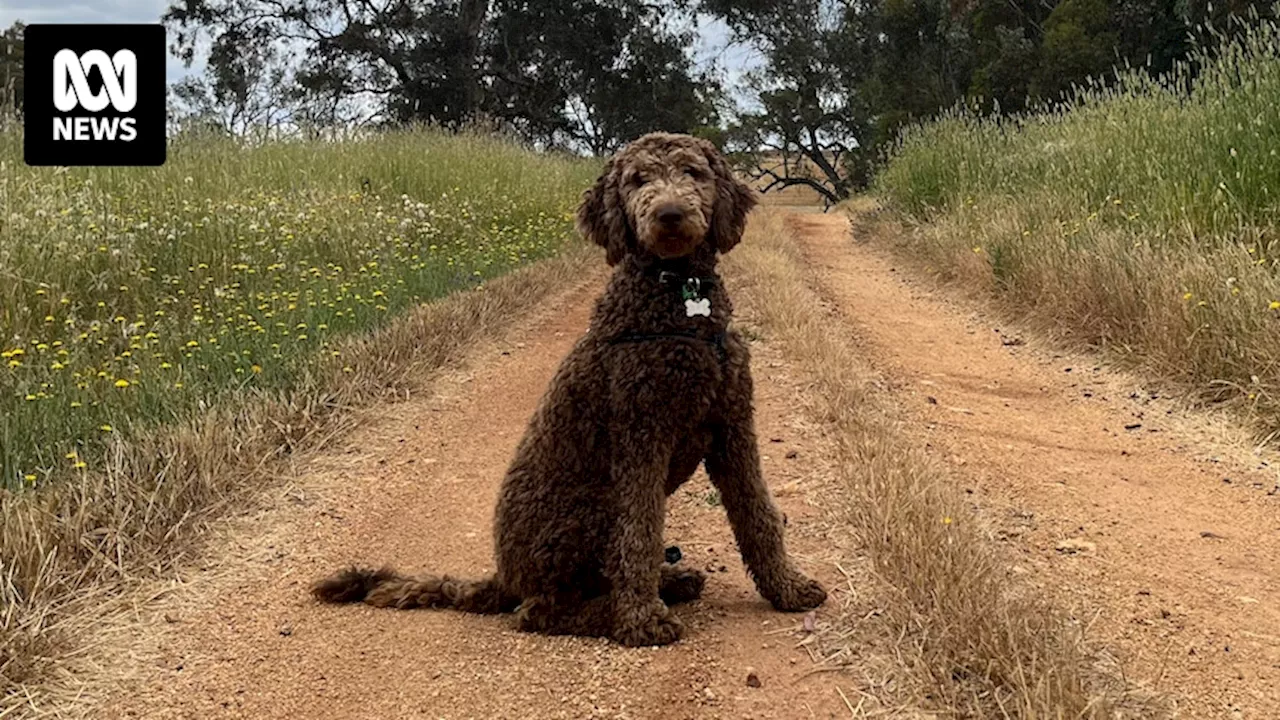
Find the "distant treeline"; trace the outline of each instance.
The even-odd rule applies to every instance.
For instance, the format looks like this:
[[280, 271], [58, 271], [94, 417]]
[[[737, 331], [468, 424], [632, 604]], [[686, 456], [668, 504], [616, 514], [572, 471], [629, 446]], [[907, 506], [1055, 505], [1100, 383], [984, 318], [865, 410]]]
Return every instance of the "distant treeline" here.
[[[164, 17], [175, 53], [190, 61], [202, 52], [207, 71], [171, 88], [175, 119], [233, 134], [256, 128], [425, 122], [454, 127], [484, 122], [539, 146], [603, 153], [644, 132], [656, 129], [702, 133], [720, 140], [775, 185], [806, 184], [836, 200], [865, 185], [882, 150], [905, 123], [930, 117], [961, 102], [987, 111], [1014, 112], [1059, 98], [1090, 78], [1106, 83], [1116, 67], [1143, 66], [1159, 74], [1185, 59], [1209, 26], [1227, 34], [1276, 13], [1269, 0], [901, 0], [173, 0]], [[710, 18], [726, 23], [734, 41], [753, 47], [764, 64], [726, 88], [724, 68], [700, 64], [694, 57], [696, 30]], [[19, 23], [0, 36], [0, 104], [15, 106], [21, 101], [22, 28]]]
[[[1012, 113], [1061, 99], [1088, 81], [1113, 82], [1117, 67], [1142, 66], [1159, 75], [1188, 59], [1196, 45], [1216, 45], [1215, 33], [1233, 34], [1276, 13], [1271, 0], [1233, 0], [1220, 4], [1196, 0], [721, 0], [704, 0], [704, 9], [726, 19], [736, 38], [762, 48], [767, 65], [754, 76], [756, 108], [740, 115], [725, 140], [751, 156], [758, 175], [775, 185], [806, 184], [836, 200], [866, 185], [885, 148], [905, 124], [930, 118], [961, 103], [986, 112]], [[777, 173], [779, 155], [792, 160], [793, 172]]]

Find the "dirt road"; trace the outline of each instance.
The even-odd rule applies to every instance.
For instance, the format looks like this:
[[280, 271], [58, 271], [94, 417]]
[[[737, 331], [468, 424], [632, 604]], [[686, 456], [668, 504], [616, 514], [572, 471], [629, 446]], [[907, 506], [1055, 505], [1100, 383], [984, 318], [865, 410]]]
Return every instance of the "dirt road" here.
[[1215, 459], [1195, 416], [1181, 417], [1123, 375], [1107, 370], [1094, 359], [1055, 354], [956, 298], [954, 293], [934, 291], [893, 261], [877, 243], [851, 237], [844, 217], [808, 215], [793, 217], [807, 259], [816, 269], [822, 290], [854, 328], [872, 362], [890, 379], [913, 420], [905, 428], [950, 462], [992, 529], [993, 540], [1007, 547], [1012, 577], [1051, 592], [1091, 627], [1090, 635], [1122, 660], [1131, 678], [1169, 695], [1181, 718], [1280, 718], [1280, 494], [1274, 458]]
[[[547, 307], [501, 344], [479, 348], [467, 368], [437, 382], [430, 395], [385, 408], [334, 452], [308, 461], [275, 509], [230, 535], [228, 556], [216, 560], [142, 624], [145, 671], [130, 673], [103, 717], [188, 718], [846, 718], [858, 701], [856, 673], [815, 673], [801, 618], [772, 612], [745, 577], [721, 509], [703, 477], [687, 485], [672, 500], [667, 540], [710, 574], [704, 599], [681, 610], [688, 638], [672, 648], [626, 650], [602, 641], [532, 636], [513, 632], [504, 618], [318, 606], [305, 593], [310, 580], [352, 560], [478, 576], [490, 569], [489, 523], [498, 483], [528, 418], [558, 363], [585, 327], [594, 288]], [[908, 407], [906, 431], [950, 459], [1009, 558], [1011, 582], [1028, 583], [1052, 594], [1093, 624], [1091, 636], [1121, 658], [1139, 681], [1172, 694], [1184, 717], [1280, 718], [1280, 531], [1280, 496], [1269, 495], [1276, 474], [1197, 460], [1193, 438], [1147, 406], [1126, 396], [1124, 377], [1014, 342], [983, 317], [910, 280], [879, 250], [852, 241], [843, 217], [797, 214], [792, 220], [821, 290]], [[838, 591], [818, 615], [819, 623], [857, 596], [835, 561], [850, 548], [833, 510], [821, 430], [802, 418], [794, 398], [806, 390], [777, 349], [762, 342], [755, 352], [759, 427], [766, 475], [789, 519], [789, 545], [804, 567]], [[763, 687], [748, 687], [747, 669], [755, 669]]]
[[[704, 599], [681, 610], [688, 638], [675, 647], [629, 650], [600, 640], [526, 635], [511, 630], [508, 618], [467, 616], [452, 612], [376, 610], [362, 606], [319, 606], [306, 595], [309, 581], [351, 561], [478, 576], [491, 569], [490, 521], [498, 485], [528, 419], [559, 362], [586, 327], [590, 306], [601, 287], [589, 291], [554, 304], [500, 345], [478, 349], [469, 369], [435, 383], [434, 395], [383, 409], [342, 448], [299, 469], [299, 480], [278, 511], [239, 532], [237, 555], [212, 563], [227, 576], [205, 581], [163, 610], [154, 668], [130, 680], [104, 716], [160, 718], [556, 718], [847, 717], [849, 712], [830, 675], [814, 674], [799, 616], [777, 613], [757, 594], [741, 566], [726, 519], [704, 475], [673, 496], [666, 538], [694, 565], [709, 572]], [[786, 406], [796, 389], [767, 367], [758, 373], [757, 407], [765, 473], [774, 486], [787, 486], [778, 501], [789, 517], [789, 547], [802, 565], [833, 588], [842, 577], [834, 570], [815, 472], [821, 459], [809, 456], [808, 427]], [[753, 669], [762, 687], [748, 687], [747, 676]]]

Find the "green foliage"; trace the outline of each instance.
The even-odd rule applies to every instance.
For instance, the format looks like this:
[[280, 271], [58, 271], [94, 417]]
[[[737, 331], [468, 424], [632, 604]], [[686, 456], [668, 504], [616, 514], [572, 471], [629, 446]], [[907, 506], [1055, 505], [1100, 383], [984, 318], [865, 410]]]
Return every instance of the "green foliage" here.
[[715, 121], [717, 81], [692, 65], [692, 32], [678, 29], [685, 12], [680, 3], [652, 3], [624, 0], [461, 0], [457, 2], [328, 0], [182, 0], [173, 2], [165, 16], [181, 56], [190, 61], [199, 48], [208, 47], [206, 77], [185, 81], [179, 90], [185, 113], [207, 123], [213, 118], [237, 133], [250, 124], [340, 125], [371, 117], [385, 123], [426, 122], [452, 128], [479, 121], [495, 122], [528, 141], [548, 146], [578, 146], [600, 154], [648, 130], [683, 131]]
[[1063, 0], [1054, 9], [1045, 22], [1039, 55], [1040, 66], [1035, 94], [1041, 97], [1056, 97], [1069, 90], [1071, 85], [1089, 77], [1101, 77], [1112, 68], [1120, 36], [1113, 22], [1107, 0]]
[[872, 147], [864, 143], [867, 115], [855, 83], [858, 77], [849, 75], [849, 56], [860, 51], [856, 28], [845, 22], [845, 17], [822, 0], [787, 0], [775, 3], [741, 2], [737, 0], [708, 0], [702, 7], [725, 18], [737, 38], [762, 48], [768, 64], [749, 78], [758, 108], [742, 113], [724, 135], [725, 146], [753, 178], [767, 180], [765, 191], [799, 185], [810, 187], [829, 203], [835, 203], [866, 182], [869, 173]]
[[1124, 73], [1115, 85], [1084, 90], [1062, 105], [1044, 113], [1002, 118], [983, 117], [963, 110], [951, 111], [938, 121], [907, 130], [878, 179], [878, 185], [898, 206], [916, 215], [950, 207], [968, 198], [993, 193], [1021, 194], [1047, 189], [1073, 196], [1080, 208], [1095, 208], [1117, 196], [1143, 209], [1136, 222], [1151, 230], [1181, 229], [1183, 234], [1207, 241], [1232, 237], [1241, 223], [1255, 225], [1275, 222], [1280, 184], [1280, 114], [1280, 44], [1275, 25], [1266, 24], [1220, 50], [1216, 57], [1198, 56], [1204, 66], [1193, 77], [1185, 64], [1169, 77], [1155, 79], [1141, 70]]
[[[769, 147], [771, 161], [779, 155], [806, 159], [788, 165], [798, 173], [781, 180], [760, 169], [757, 174], [779, 184], [807, 184], [817, 177], [831, 195], [842, 197], [870, 179], [870, 167], [906, 125], [936, 117], [939, 112], [961, 105], [988, 114], [1010, 114], [1071, 98], [1079, 87], [1117, 82], [1117, 68], [1141, 67], [1159, 75], [1188, 59], [1189, 36], [1203, 23], [1211, 20], [1236, 32], [1248, 25], [1238, 20], [1266, 17], [1271, 0], [1237, 0], [1225, 9], [1193, 0], [976, 0], [959, 4], [945, 0], [876, 0], [864, 3], [806, 0], [764, 3], [753, 0], [706, 0], [703, 8], [726, 19], [738, 39], [761, 48], [767, 63], [752, 91], [761, 110], [742, 116], [738, 135]], [[837, 173], [822, 172], [821, 158], [836, 155], [843, 159]], [[1198, 61], [1182, 71], [1185, 78], [1198, 65]]]
[[168, 164], [159, 168], [45, 169], [22, 166], [20, 135], [0, 134], [0, 313], [0, 488], [36, 484], [95, 465], [110, 437], [202, 411], [228, 393], [287, 391], [321, 363], [342, 367], [331, 346], [343, 334], [366, 332], [420, 302], [476, 285], [509, 269], [558, 252], [572, 235], [571, 210], [595, 170], [594, 163], [541, 156], [486, 137], [407, 130], [345, 142], [290, 142], [247, 147], [219, 137], [193, 135], [173, 141]]

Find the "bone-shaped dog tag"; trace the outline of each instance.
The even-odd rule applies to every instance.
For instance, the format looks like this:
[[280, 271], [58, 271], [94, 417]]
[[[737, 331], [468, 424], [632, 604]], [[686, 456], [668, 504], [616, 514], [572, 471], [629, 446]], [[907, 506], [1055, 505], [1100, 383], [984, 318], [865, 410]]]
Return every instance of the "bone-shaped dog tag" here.
[[711, 313], [710, 298], [700, 298], [698, 299], [689, 299], [685, 300], [686, 313], [687, 317], [702, 316], [709, 317]]

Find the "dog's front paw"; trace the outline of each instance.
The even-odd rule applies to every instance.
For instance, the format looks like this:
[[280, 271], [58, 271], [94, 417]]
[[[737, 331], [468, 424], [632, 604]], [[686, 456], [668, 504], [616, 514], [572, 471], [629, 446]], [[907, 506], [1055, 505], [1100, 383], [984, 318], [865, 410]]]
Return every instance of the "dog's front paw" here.
[[613, 635], [615, 640], [630, 647], [665, 645], [675, 642], [682, 637], [684, 629], [682, 621], [660, 600], [650, 605], [622, 615], [618, 618]]
[[809, 610], [819, 606], [827, 599], [827, 593], [820, 583], [798, 572], [790, 574], [775, 586], [764, 594], [777, 611], [794, 612]]

